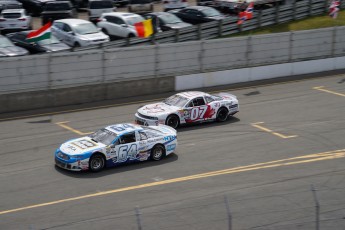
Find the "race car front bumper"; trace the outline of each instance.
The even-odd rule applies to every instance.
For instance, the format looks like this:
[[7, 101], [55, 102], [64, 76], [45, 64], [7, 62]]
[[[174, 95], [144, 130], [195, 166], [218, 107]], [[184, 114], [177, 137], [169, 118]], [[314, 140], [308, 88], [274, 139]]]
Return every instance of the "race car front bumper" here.
[[140, 125], [151, 126], [158, 126], [160, 124], [158, 118], [154, 117], [145, 116], [141, 114], [137, 113], [135, 115], [135, 123]]
[[56, 157], [55, 160], [55, 165], [59, 167], [67, 170], [76, 171], [80, 171], [83, 169], [79, 167], [78, 164], [74, 163], [67, 163], [62, 161]]

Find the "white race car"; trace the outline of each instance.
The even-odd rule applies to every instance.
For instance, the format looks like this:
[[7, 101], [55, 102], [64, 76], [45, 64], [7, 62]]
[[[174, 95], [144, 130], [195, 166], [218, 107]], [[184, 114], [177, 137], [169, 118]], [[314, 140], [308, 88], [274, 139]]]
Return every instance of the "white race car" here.
[[148, 125], [155, 125], [164, 124], [172, 127], [175, 129], [181, 124], [200, 122], [215, 120], [221, 122], [226, 121], [228, 117], [233, 115], [239, 111], [239, 103], [235, 95], [224, 93], [220, 93], [216, 95], [211, 95], [203, 92], [193, 91], [186, 92], [178, 93], [164, 100], [163, 102], [151, 104], [140, 107], [135, 115], [135, 120], [137, 124]]
[[126, 124], [115, 124], [104, 128], [88, 136], [70, 140], [62, 144], [55, 152], [55, 164], [60, 167], [65, 169], [74, 171], [89, 170], [96, 172], [100, 171], [105, 167], [109, 167], [116, 166], [121, 164], [139, 161], [153, 160], [157, 161], [174, 152], [177, 144], [176, 130], [170, 127], [164, 125], [151, 127], [124, 123]]

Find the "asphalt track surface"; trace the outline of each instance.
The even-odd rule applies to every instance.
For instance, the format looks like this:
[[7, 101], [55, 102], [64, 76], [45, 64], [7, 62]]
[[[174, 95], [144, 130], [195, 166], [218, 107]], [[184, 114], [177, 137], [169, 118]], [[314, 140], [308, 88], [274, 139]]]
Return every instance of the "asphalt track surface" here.
[[[52, 113], [44, 115], [36, 114], [26, 118], [18, 116], [12, 120], [1, 118], [0, 123], [0, 230], [71, 229], [117, 229], [122, 230], [139, 229], [134, 209], [139, 208], [141, 229], [175, 229], [228, 229], [229, 220], [225, 200], [227, 196], [233, 229], [300, 229], [304, 230], [315, 229], [315, 204], [311, 184], [316, 190], [316, 195], [320, 205], [320, 229], [345, 230], [345, 74], [319, 78], [234, 89], [229, 92], [238, 96], [240, 103], [240, 113], [225, 123], [209, 123], [184, 127], [178, 130], [179, 145], [176, 153], [158, 162], [144, 162], [105, 170], [101, 173], [69, 172], [54, 167], [53, 151], [64, 141], [98, 129], [109, 124], [133, 121], [133, 115], [137, 108], [145, 102], [120, 103], [104, 107]], [[161, 99], [156, 97], [153, 101]]]

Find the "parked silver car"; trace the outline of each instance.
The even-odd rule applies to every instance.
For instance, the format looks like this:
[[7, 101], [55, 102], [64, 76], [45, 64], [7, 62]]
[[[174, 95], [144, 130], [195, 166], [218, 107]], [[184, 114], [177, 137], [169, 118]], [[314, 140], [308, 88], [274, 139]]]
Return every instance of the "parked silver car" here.
[[76, 47], [81, 46], [86, 46], [99, 44], [104, 43], [109, 41], [109, 37], [102, 32], [91, 22], [86, 20], [78, 19], [63, 19], [59, 20], [55, 20], [52, 25], [51, 30], [52, 34], [65, 43], [70, 46]]
[[0, 36], [0, 57], [7, 57], [18, 56], [27, 55], [29, 54], [28, 50], [25, 49], [14, 45], [8, 38], [1, 35]]
[[97, 23], [97, 27], [101, 28], [102, 31], [106, 34], [107, 34], [113, 38], [120, 38], [133, 37], [137, 36], [137, 33], [134, 24], [145, 20], [143, 17], [137, 14], [121, 12], [114, 12], [110, 13], [105, 13], [100, 17], [100, 21]]

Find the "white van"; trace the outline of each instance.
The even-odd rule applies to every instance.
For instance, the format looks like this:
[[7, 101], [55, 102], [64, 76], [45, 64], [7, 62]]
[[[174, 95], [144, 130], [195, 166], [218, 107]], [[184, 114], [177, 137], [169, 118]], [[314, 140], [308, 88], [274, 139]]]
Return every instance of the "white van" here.
[[171, 10], [177, 9], [181, 9], [186, 7], [189, 6], [188, 1], [186, 0], [163, 0], [163, 8], [165, 12]]
[[101, 13], [107, 13], [111, 12], [116, 11], [116, 7], [114, 7], [113, 2], [112, 0], [90, 0], [88, 4], [88, 7], [89, 21], [94, 22], [96, 22], [98, 18], [103, 14]]
[[141, 14], [150, 13], [154, 11], [153, 1], [151, 0], [130, 0], [128, 6], [128, 12], [132, 13]]

